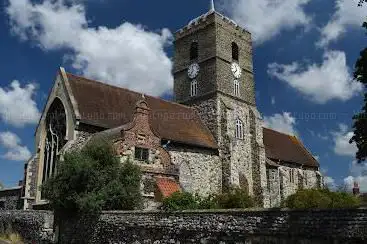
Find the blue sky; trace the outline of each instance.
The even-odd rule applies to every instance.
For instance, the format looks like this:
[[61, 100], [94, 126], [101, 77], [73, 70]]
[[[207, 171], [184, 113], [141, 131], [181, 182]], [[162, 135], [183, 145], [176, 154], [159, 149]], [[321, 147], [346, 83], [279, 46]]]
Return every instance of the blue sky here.
[[[208, 11], [209, 0], [162, 1], [122, 0], [94, 0], [90, 1], [74, 0], [2, 0], [0, 7], [0, 120], [0, 180], [7, 186], [16, 185], [23, 174], [24, 161], [34, 152], [34, 131], [48, 94], [54, 81], [58, 67], [63, 66], [68, 71], [154, 95], [167, 97], [171, 92], [173, 81], [171, 73], [173, 52], [172, 43], [172, 34], [194, 18]], [[215, 8], [252, 32], [254, 41], [254, 64], [257, 104], [267, 126], [288, 133], [295, 133], [318, 159], [329, 183], [349, 184], [355, 180], [360, 182], [362, 190], [367, 191], [367, 176], [363, 166], [356, 165], [354, 161], [355, 146], [347, 143], [351, 135], [352, 115], [361, 108], [363, 87], [352, 81], [353, 67], [361, 49], [365, 47], [367, 36], [361, 25], [367, 13], [367, 7], [357, 8], [357, 0], [280, 0], [275, 3], [271, 0], [217, 0]]]

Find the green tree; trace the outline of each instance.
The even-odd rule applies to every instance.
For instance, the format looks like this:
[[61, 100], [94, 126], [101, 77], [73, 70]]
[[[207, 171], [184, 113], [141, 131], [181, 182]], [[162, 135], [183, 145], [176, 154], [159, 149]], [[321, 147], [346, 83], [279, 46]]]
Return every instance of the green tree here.
[[299, 190], [294, 194], [290, 196], [281, 204], [285, 207], [293, 209], [313, 209], [318, 208], [322, 209], [339, 208], [354, 208], [360, 206], [360, 198], [356, 197], [349, 193], [338, 191], [340, 192], [333, 192], [326, 189], [302, 189], [304, 190]]
[[229, 191], [221, 194], [210, 195], [205, 197], [202, 197], [198, 195], [186, 192], [177, 192], [168, 197], [163, 199], [162, 209], [168, 211], [190, 210], [197, 209], [243, 209], [248, 208], [256, 206], [254, 200], [251, 196], [249, 196], [246, 190], [238, 188], [230, 188]]
[[42, 187], [42, 192], [54, 210], [62, 212], [65, 211], [69, 213], [86, 213], [91, 214], [98, 213], [102, 210], [131, 210], [139, 208], [142, 202], [142, 198], [140, 190], [141, 172], [138, 166], [134, 165], [130, 162], [121, 165], [112, 146], [104, 141], [98, 141], [88, 145], [81, 150], [68, 153], [64, 156], [64, 160], [58, 164], [58, 168], [56, 176], [48, 180]]
[[[367, 158], [367, 92], [365, 92], [364, 97], [364, 105], [361, 112], [357, 114], [353, 117], [354, 123], [353, 127], [354, 131], [354, 136], [351, 138], [350, 143], [355, 142], [357, 146], [358, 150], [356, 154], [356, 157], [359, 162], [365, 161]], [[360, 82], [365, 86], [365, 91], [367, 88], [367, 47], [360, 52], [360, 56], [355, 64], [354, 79]], [[360, 6], [367, 1], [365, 0], [360, 0], [359, 5]], [[367, 20], [362, 26], [367, 29]]]
[[4, 188], [4, 186], [2, 182], [0, 182], [0, 190]]

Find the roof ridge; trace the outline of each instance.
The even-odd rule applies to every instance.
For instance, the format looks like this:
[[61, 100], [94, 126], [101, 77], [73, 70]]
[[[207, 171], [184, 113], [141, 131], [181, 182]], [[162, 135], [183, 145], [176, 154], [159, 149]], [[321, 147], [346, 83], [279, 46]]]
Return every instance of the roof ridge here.
[[178, 103], [173, 101], [169, 101], [156, 96], [147, 95], [147, 94], [135, 91], [122, 87], [117, 86], [102, 82], [103, 81], [97, 80], [96, 80], [84, 77], [84, 76], [77, 75], [67, 72], [65, 73], [68, 75], [70, 75], [84, 79], [89, 82], [92, 82], [97, 83], [101, 85], [119, 89], [131, 92], [137, 94], [144, 94], [144, 96], [156, 99], [169, 103], [177, 105], [183, 107], [187, 108], [194, 111], [194, 108], [189, 106]]
[[298, 138], [294, 135], [283, 132], [278, 131], [267, 127], [263, 127], [263, 129], [266, 129], [277, 133], [280, 134], [291, 137], [295, 137]]
[[299, 144], [304, 152], [305, 150], [306, 154], [307, 154], [313, 159], [317, 162], [319, 161], [317, 160], [316, 159], [310, 152], [306, 147], [302, 141], [300, 141], [296, 136], [295, 138], [294, 136], [295, 140], [297, 140], [298, 146]]

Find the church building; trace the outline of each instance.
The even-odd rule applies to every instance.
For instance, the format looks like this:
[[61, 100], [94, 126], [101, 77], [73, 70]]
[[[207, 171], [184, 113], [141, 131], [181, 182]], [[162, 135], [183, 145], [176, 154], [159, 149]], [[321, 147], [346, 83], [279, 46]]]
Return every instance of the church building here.
[[263, 127], [263, 122], [255, 102], [255, 85], [253, 67], [251, 34], [232, 21], [215, 10], [213, 5], [208, 12], [191, 21], [184, 27], [176, 32], [174, 44], [174, 102], [164, 100], [68, 73], [62, 67], [58, 72], [35, 133], [35, 153], [25, 166], [23, 197], [25, 209], [38, 208], [47, 203], [40, 190], [42, 183], [57, 173], [58, 160], [63, 153], [80, 148], [91, 140], [102, 138], [110, 140], [116, 148], [122, 164], [129, 158], [143, 170], [142, 191], [146, 201], [146, 208], [154, 208], [159, 201], [176, 191], [184, 191], [206, 195], [213, 193], [219, 193], [233, 186], [241, 187], [257, 198], [263, 207], [279, 206], [280, 202], [301, 188], [314, 188], [321, 187], [323, 182], [318, 162], [296, 136], [282, 133]]

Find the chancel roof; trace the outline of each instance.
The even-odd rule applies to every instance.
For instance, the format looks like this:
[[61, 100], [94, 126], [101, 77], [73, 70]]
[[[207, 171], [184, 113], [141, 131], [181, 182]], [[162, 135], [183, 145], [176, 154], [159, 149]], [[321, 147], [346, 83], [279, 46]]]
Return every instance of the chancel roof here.
[[295, 163], [307, 166], [316, 167], [320, 166], [318, 162], [304, 146], [302, 142], [295, 136], [285, 134], [268, 128], [263, 128], [263, 139], [267, 158], [271, 159], [274, 161], [281, 161], [289, 163]]

